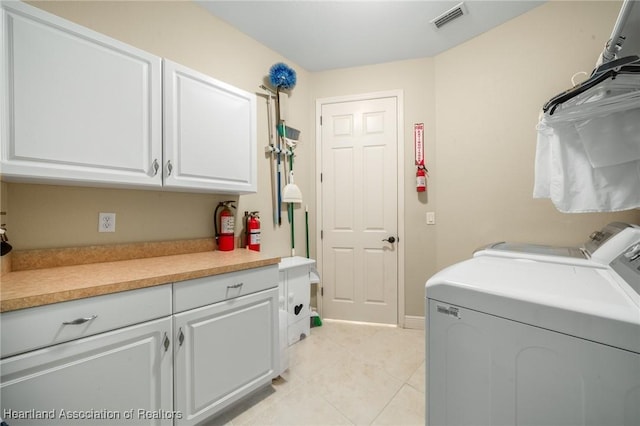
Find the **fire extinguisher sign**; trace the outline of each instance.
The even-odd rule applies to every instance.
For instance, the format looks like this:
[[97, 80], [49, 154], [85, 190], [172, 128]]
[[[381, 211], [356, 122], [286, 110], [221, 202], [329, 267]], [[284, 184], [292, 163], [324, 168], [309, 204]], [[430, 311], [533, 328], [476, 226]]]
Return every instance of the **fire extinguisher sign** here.
[[424, 123], [415, 123], [414, 126], [414, 134], [415, 156], [415, 161], [417, 166], [425, 166], [424, 157]]
[[425, 192], [427, 183], [426, 180], [427, 176], [426, 171], [424, 153], [424, 123], [415, 123], [414, 128], [415, 161], [417, 166], [416, 179], [416, 188], [417, 192]]

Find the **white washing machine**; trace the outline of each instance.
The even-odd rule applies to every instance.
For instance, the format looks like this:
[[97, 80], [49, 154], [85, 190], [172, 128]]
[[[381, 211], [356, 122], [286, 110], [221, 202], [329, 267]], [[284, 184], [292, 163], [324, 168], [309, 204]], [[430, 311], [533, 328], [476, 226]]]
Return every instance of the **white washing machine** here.
[[621, 222], [613, 222], [608, 224], [601, 229], [590, 234], [585, 243], [579, 247], [563, 247], [523, 243], [505, 242], [496, 242], [480, 248], [474, 252], [474, 256], [493, 256], [517, 258], [527, 258], [540, 261], [607, 268], [610, 262], [635, 240], [639, 238], [640, 232], [640, 226]]
[[635, 240], [626, 246], [606, 268], [537, 261], [530, 258], [478, 256], [444, 269], [426, 283], [427, 376], [427, 425], [594, 425], [640, 425], [640, 232]]

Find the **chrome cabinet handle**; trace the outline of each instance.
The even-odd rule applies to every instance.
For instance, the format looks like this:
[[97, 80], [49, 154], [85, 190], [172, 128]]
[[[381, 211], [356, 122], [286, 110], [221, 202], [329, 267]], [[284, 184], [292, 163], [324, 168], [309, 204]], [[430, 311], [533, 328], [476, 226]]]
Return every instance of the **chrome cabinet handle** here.
[[173, 168], [173, 167], [170, 160], [167, 163], [167, 176], [171, 176]]
[[164, 349], [166, 353], [170, 345], [170, 341], [166, 332], [165, 331], [164, 336], [163, 342], [162, 344], [164, 348]]
[[159, 168], [160, 167], [157, 159], [154, 159], [153, 163], [152, 164], [153, 172], [153, 176], [156, 176], [158, 172]]
[[98, 315], [94, 315], [90, 317], [79, 318], [71, 321], [66, 321], [61, 324], [65, 325], [79, 325], [93, 320], [98, 317], [96, 316]]
[[185, 338], [181, 327], [179, 330], [178, 338], [179, 344], [181, 347], [183, 343]]
[[238, 283], [233, 285], [228, 285], [227, 288], [230, 289], [235, 289], [239, 288], [243, 286], [243, 282]]

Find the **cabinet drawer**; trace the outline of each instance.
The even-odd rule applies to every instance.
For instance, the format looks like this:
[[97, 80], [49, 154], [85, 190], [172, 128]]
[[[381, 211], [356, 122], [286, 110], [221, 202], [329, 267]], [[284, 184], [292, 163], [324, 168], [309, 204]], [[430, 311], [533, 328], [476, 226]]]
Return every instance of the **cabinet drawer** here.
[[174, 312], [180, 312], [191, 309], [253, 293], [278, 286], [278, 265], [272, 265], [264, 267], [206, 277], [180, 282], [173, 284], [173, 300]]
[[37, 307], [3, 313], [0, 318], [1, 340], [1, 358], [35, 349], [84, 337], [165, 316], [171, 315], [171, 284], [152, 287]]

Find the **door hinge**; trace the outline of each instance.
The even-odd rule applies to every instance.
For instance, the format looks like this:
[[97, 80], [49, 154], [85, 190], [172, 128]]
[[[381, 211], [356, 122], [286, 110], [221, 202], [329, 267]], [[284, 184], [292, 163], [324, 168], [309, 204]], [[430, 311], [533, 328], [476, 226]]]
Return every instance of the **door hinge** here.
[[322, 184], [323, 180], [323, 173], [320, 173], [320, 181]]
[[323, 123], [323, 118], [324, 117], [320, 116], [320, 124], [322, 127]]
[[320, 236], [322, 240], [323, 238], [323, 230], [321, 230], [321, 235]]
[[320, 289], [320, 295], [323, 296], [324, 294], [324, 289], [322, 286]]

